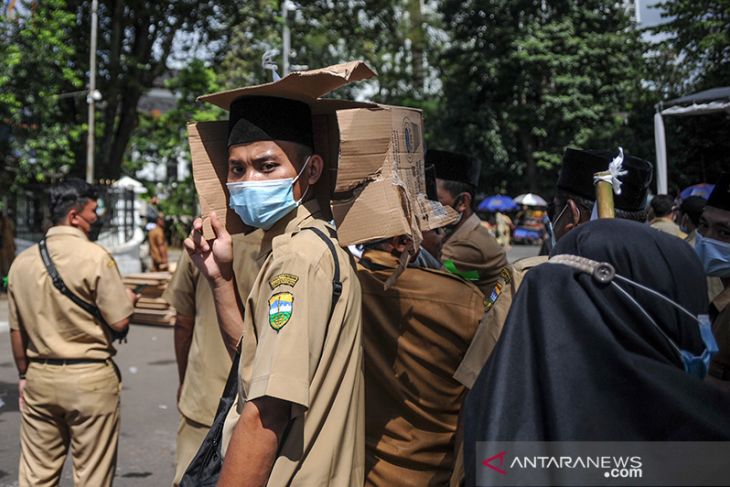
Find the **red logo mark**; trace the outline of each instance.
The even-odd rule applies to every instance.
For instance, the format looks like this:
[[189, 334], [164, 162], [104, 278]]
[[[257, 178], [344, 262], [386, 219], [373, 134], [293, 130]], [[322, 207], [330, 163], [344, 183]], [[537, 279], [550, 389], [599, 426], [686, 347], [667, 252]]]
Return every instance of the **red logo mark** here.
[[483, 465], [499, 473], [499, 474], [506, 475], [507, 472], [503, 469], [491, 464], [494, 461], [498, 459], [500, 467], [504, 465], [505, 456], [507, 452], [503, 451], [486, 459], [482, 463]]

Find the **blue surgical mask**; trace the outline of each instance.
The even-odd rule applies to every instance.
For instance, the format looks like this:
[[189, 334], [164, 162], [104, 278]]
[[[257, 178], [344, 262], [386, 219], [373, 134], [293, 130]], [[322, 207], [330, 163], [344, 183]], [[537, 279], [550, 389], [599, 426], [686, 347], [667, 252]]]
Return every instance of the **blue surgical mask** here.
[[704, 237], [698, 232], [696, 235], [695, 250], [702, 263], [705, 273], [710, 276], [725, 278], [730, 277], [730, 243], [723, 242], [718, 240]]
[[230, 194], [229, 207], [235, 211], [246, 225], [267, 230], [283, 217], [300, 205], [306, 193], [299, 200], [295, 200], [293, 194], [293, 187], [310, 161], [311, 156], [306, 161], [302, 168], [295, 178], [289, 178], [273, 180], [226, 183]]

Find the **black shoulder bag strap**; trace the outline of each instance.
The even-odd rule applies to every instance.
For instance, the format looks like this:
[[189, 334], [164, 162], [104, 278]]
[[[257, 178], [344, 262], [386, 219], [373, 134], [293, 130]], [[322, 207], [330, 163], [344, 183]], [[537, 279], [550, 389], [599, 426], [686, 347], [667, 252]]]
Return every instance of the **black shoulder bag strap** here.
[[334, 269], [332, 285], [332, 295], [330, 312], [327, 324], [331, 321], [335, 307], [342, 293], [343, 288], [342, 283], [340, 280], [340, 266], [335, 247], [331, 239], [326, 236], [320, 229], [313, 227], [307, 227], [303, 230], [311, 230], [326, 244], [329, 249], [333, 259], [334, 265]]
[[98, 307], [84, 301], [69, 289], [59, 274], [52, 260], [48, 251], [45, 237], [39, 243], [39, 248], [42, 260], [47, 271], [55, 287], [63, 294], [97, 320], [111, 335], [112, 341], [117, 340], [126, 342], [126, 337], [128, 332], [128, 328], [123, 332], [119, 332], [113, 329], [106, 321], [103, 317]]
[[[180, 487], [215, 487], [221, 472], [223, 460], [221, 452], [221, 446], [224, 423], [230, 409], [234, 403], [237, 390], [238, 366], [240, 358], [240, 350], [236, 351], [223, 393], [219, 403], [213, 423], [198, 451], [186, 471], [180, 483]], [[332, 255], [334, 263], [334, 269], [331, 307], [327, 324], [331, 321], [335, 307], [342, 293], [343, 287], [340, 278], [340, 267], [334, 244], [321, 230], [313, 227], [307, 227], [302, 230], [312, 230], [328, 247]], [[291, 425], [291, 421], [282, 437], [286, 436]]]

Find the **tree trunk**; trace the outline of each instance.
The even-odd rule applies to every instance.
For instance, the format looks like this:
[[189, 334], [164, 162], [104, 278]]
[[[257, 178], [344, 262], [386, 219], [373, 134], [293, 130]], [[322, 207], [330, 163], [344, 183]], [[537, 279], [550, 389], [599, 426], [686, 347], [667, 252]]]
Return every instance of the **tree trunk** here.
[[409, 37], [411, 42], [412, 74], [414, 91], [417, 97], [421, 98], [425, 90], [425, 53], [426, 45], [425, 34], [423, 28], [423, 20], [421, 8], [421, 0], [408, 0], [408, 9], [410, 21]]
[[534, 156], [534, 145], [531, 134], [529, 132], [529, 128], [521, 127], [519, 130], [519, 134], [522, 147], [524, 160], [526, 161], [526, 175], [528, 182], [529, 192], [537, 192], [537, 179], [536, 162]]

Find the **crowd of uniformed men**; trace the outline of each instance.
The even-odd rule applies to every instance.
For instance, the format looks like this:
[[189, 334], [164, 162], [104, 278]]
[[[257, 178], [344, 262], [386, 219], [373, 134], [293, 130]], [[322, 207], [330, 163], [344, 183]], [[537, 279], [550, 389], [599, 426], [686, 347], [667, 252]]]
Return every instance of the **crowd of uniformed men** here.
[[[180, 378], [176, 486], [180, 482], [213, 424], [229, 371], [234, 364], [236, 399], [222, 423], [220, 485], [385, 486], [474, 485], [477, 441], [492, 439], [549, 440], [730, 440], [730, 175], [722, 176], [707, 203], [695, 201], [680, 210], [683, 229], [689, 233], [689, 243], [645, 225], [652, 164], [633, 156], [623, 156], [614, 220], [595, 220], [594, 173], [606, 170], [618, 152], [566, 149], [549, 213], [554, 241], [551, 255], [508, 264], [505, 252], [473, 213], [480, 167], [474, 158], [432, 149], [425, 155], [428, 197], [454, 209], [460, 217], [443, 228], [424, 231], [422, 247], [411, 253], [408, 235], [391, 235], [349, 250], [338, 245], [336, 228], [325, 219], [312, 189], [323, 173], [323, 159], [314, 150], [310, 106], [292, 99], [245, 96], [231, 103], [227, 138], [229, 204], [247, 226], [246, 234], [229, 235], [215, 214], [210, 215], [216, 239], [204, 240], [201, 219], [196, 220], [165, 297], [177, 311], [173, 340]], [[56, 486], [70, 445], [76, 485], [110, 486], [114, 477], [119, 429], [120, 374], [113, 361], [112, 339], [124, 336], [137, 297], [124, 288], [113, 257], [86, 237], [96, 219], [96, 194], [88, 184], [73, 179], [54, 186], [50, 201], [54, 225], [45, 236], [46, 257], [37, 245], [20, 254], [10, 270], [9, 293], [12, 348], [20, 377], [21, 440], [20, 486]], [[652, 224], [660, 230], [676, 230], [666, 218], [674, 209], [657, 195]], [[709, 313], [719, 352], [709, 361], [713, 344], [696, 317]], [[617, 275], [611, 286], [596, 277], [595, 263], [608, 262]], [[705, 280], [709, 276], [721, 285], [709, 306]], [[626, 282], [635, 282], [659, 292], [673, 303], [661, 301]]]

